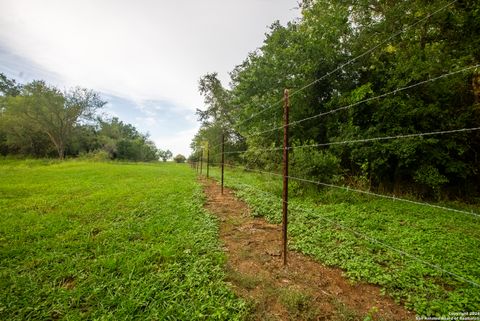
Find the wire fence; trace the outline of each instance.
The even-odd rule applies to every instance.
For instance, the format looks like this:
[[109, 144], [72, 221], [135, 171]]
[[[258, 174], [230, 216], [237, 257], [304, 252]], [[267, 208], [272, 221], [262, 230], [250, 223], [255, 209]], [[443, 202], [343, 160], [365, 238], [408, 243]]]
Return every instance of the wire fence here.
[[[363, 232], [322, 215], [316, 215], [316, 217], [349, 232], [354, 235], [373, 243], [379, 244], [379, 245], [423, 264], [433, 269], [451, 276], [461, 281], [480, 288], [480, 282], [472, 280], [461, 275], [457, 272], [453, 272], [442, 267], [437, 264], [434, 264], [417, 256], [378, 239], [370, 236]], [[402, 201], [418, 205], [425, 206], [446, 211], [455, 212], [470, 215], [479, 216], [479, 214], [454, 209], [427, 203], [413, 201], [405, 199], [392, 197], [384, 195], [354, 189], [342, 186], [338, 186], [330, 184], [326, 184], [319, 182], [306, 180], [294, 177], [289, 178], [301, 181], [307, 181], [311, 183], [323, 185], [329, 187], [339, 188], [343, 190], [357, 192], [371, 196], [387, 198], [397, 201]], [[229, 181], [232, 186], [253, 191], [262, 195], [266, 196], [273, 201], [280, 199], [280, 195], [269, 192], [259, 188], [253, 185], [244, 183], [240, 179], [230, 178]], [[276, 176], [281, 176], [281, 174], [271, 172], [267, 172], [248, 168], [241, 166], [228, 165], [230, 168], [262, 174], [266, 174]], [[310, 208], [286, 201], [289, 204], [292, 211], [307, 212], [315, 211], [315, 209]], [[211, 165], [221, 166], [221, 163], [216, 163]]]
[[[334, 145], [357, 144], [366, 144], [374, 142], [407, 139], [421, 139], [425, 137], [442, 137], [447, 135], [468, 134], [480, 131], [480, 127], [465, 127], [440, 130], [371, 137], [360, 137], [342, 140], [290, 146], [288, 142], [282, 146], [252, 149], [230, 150], [210, 155], [206, 163], [207, 169], [211, 166], [218, 166], [221, 170], [222, 192], [224, 181], [224, 167], [268, 176], [283, 180], [284, 184], [281, 203], [284, 207], [290, 205], [290, 210], [304, 212], [316, 210], [289, 202], [288, 197], [289, 180], [364, 195], [370, 197], [391, 200], [393, 205], [397, 202], [428, 208], [446, 213], [464, 215], [472, 218], [475, 225], [479, 223], [480, 212], [451, 207], [393, 195], [383, 194], [345, 185], [340, 185], [322, 181], [311, 177], [299, 177], [288, 174], [288, 153], [300, 149], [326, 147]], [[275, 126], [241, 136], [245, 139], [270, 133], [274, 134], [283, 130], [288, 139], [288, 130], [300, 124], [343, 111], [364, 104], [382, 99], [430, 83], [479, 68], [479, 64], [450, 71], [432, 78], [424, 80], [351, 103], [296, 120], [289, 121], [287, 117], [282, 126]], [[432, 269], [475, 287], [480, 287], [480, 276], [467, 276], [435, 263], [374, 237], [368, 235], [364, 232], [322, 215], [318, 215], [319, 218], [346, 231], [359, 238], [380, 246], [384, 248], [427, 266]], [[225, 157], [229, 155], [241, 155], [249, 152], [254, 153], [274, 152], [283, 151], [287, 158], [283, 163], [284, 173], [279, 173], [268, 170], [228, 163]], [[449, 7], [458, 0], [450, 2], [431, 13], [398, 31], [357, 56], [352, 58], [320, 77], [291, 92], [289, 97], [296, 95], [332, 75], [342, 70], [347, 66], [376, 50], [396, 37]], [[257, 112], [233, 125], [238, 128], [247, 122], [259, 117], [272, 108], [283, 102], [288, 116], [288, 96], [283, 98], [268, 106], [264, 106]], [[252, 190], [259, 194], [280, 197], [253, 185], [246, 184], [240, 180], [230, 179], [241, 188]], [[221, 146], [223, 151], [224, 142], [212, 145], [211, 149]], [[285, 216], [282, 222], [285, 232], [287, 228], [287, 220]], [[287, 250], [283, 249], [283, 257], [286, 265]], [[223, 161], [219, 162], [212, 161], [222, 155]], [[283, 243], [287, 242], [285, 234]], [[200, 175], [202, 171], [202, 165], [200, 165]], [[278, 168], [280, 164], [274, 164]]]

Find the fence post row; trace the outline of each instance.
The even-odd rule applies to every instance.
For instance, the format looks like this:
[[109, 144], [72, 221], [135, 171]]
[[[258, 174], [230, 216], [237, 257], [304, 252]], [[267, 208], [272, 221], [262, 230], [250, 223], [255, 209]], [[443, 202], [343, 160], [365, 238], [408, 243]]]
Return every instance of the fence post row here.
[[283, 155], [283, 191], [282, 196], [283, 200], [282, 215], [282, 232], [283, 254], [283, 265], [286, 266], [287, 264], [287, 237], [288, 215], [288, 154], [289, 150], [288, 143], [289, 137], [288, 133], [289, 115], [289, 93], [288, 89], [284, 89], [284, 132]]
[[[285, 88], [284, 93], [284, 131], [283, 154], [283, 179], [282, 202], [282, 235], [283, 257], [283, 265], [287, 266], [287, 241], [288, 219], [288, 172], [289, 166], [288, 162], [289, 142], [289, 134], [288, 130], [289, 118], [289, 90]], [[221, 140], [221, 194], [224, 195], [224, 150], [225, 140], [224, 133], [222, 133]], [[209, 176], [209, 148], [207, 148], [207, 179]], [[202, 151], [200, 161], [200, 174], [202, 173], [203, 159], [203, 149]], [[198, 171], [198, 164], [197, 166], [197, 173]]]

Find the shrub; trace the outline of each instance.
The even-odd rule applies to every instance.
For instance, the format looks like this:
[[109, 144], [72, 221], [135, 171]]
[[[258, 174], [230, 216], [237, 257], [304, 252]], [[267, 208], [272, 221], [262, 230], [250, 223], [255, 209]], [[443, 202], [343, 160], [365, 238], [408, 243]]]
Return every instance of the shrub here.
[[177, 163], [184, 163], [186, 161], [186, 157], [181, 154], [179, 154], [174, 157], [174, 161]]
[[[298, 148], [296, 149], [292, 149], [290, 164], [291, 164], [291, 173], [295, 176], [324, 183], [333, 183], [338, 182], [341, 178], [341, 174], [340, 159], [328, 150], [318, 150], [311, 148]], [[299, 146], [299, 142], [294, 142], [292, 146]], [[312, 144], [314, 142], [305, 142], [305, 145]]]

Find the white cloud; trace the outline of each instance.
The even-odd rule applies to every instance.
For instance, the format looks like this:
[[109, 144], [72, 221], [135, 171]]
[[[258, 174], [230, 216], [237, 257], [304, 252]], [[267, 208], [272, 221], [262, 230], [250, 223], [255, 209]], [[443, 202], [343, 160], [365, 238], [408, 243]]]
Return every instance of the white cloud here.
[[[38, 67], [56, 76], [55, 84], [64, 87], [79, 85], [134, 102], [137, 111], [120, 113], [115, 107], [109, 111], [116, 115], [127, 116], [126, 122], [135, 122], [137, 117], [144, 118], [138, 125], [150, 129], [162, 118], [175, 122], [172, 114], [181, 115], [181, 121], [194, 120], [194, 109], [203, 107], [203, 101], [198, 92], [198, 79], [207, 72], [218, 72], [224, 86], [228, 84], [228, 73], [252, 51], [261, 45], [268, 25], [277, 19], [285, 22], [297, 16], [299, 10], [292, 10], [297, 4], [297, 0], [206, 0], [202, 1], [180, 0], [173, 1], [157, 0], [41, 0], [0, 0], [0, 48], [6, 50], [19, 63], [10, 65], [9, 74], [17, 74], [25, 70], [34, 73]], [[186, 132], [173, 133], [177, 144], [181, 145], [184, 153], [197, 125], [192, 123], [189, 131], [190, 137], [180, 142]], [[29, 78], [43, 78], [43, 74], [29, 75]], [[30, 66], [20, 66], [26, 61], [30, 61]], [[157, 134], [154, 127], [151, 135]]]
[[[190, 155], [191, 151], [189, 145], [193, 137], [198, 130], [198, 126], [197, 126], [190, 129], [171, 134], [152, 137], [152, 139], [158, 147], [165, 150], [167, 149], [171, 150], [174, 155], [181, 154], [187, 157]], [[188, 142], [188, 144], [184, 143]]]
[[145, 127], [143, 126], [149, 127], [153, 127], [157, 125], [158, 124], [158, 120], [154, 117], [150, 116], [151, 117], [137, 117], [136, 119], [139, 124], [139, 128], [140, 126]]
[[247, 53], [260, 45], [266, 25], [271, 23], [276, 17], [286, 21], [294, 15], [290, 10], [297, 1], [221, 1], [189, 1], [185, 0], [169, 1], [142, 0], [138, 1], [96, 0], [69, 1], [61, 0], [2, 0], [2, 13], [0, 17], [0, 39], [16, 52], [26, 56], [34, 62], [54, 72], [61, 74], [68, 85], [82, 85], [119, 96], [129, 97], [138, 101], [152, 99], [168, 99], [181, 106], [193, 108], [202, 104], [197, 92], [197, 80], [205, 72], [218, 71], [226, 79], [226, 73], [243, 60]]

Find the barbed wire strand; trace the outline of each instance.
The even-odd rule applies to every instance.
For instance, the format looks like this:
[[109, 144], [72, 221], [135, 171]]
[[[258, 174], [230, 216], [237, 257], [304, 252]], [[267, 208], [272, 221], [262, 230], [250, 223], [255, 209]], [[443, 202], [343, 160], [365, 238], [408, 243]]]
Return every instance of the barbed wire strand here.
[[302, 87], [295, 91], [290, 94], [290, 97], [292, 97], [298, 93], [310, 87], [329, 76], [355, 61], [372, 52], [392, 39], [407, 31], [418, 24], [429, 19], [431, 17], [442, 11], [459, 0], [455, 0], [446, 4], [446, 5], [427, 15], [421, 19], [409, 25], [403, 29], [393, 34], [387, 38], [371, 48], [361, 54], [341, 65], [332, 71], [317, 79]]
[[[376, 45], [367, 50], [366, 51], [342, 64], [333, 70], [325, 74], [321, 77], [316, 79], [300, 88], [291, 92], [288, 96], [292, 97], [302, 91], [310, 87], [333, 74], [342, 69], [346, 66], [367, 55], [394, 38], [407, 31], [418, 24], [429, 19], [431, 17], [442, 11], [459, 0], [453, 0], [444, 6], [431, 13], [427, 15], [421, 19], [407, 26], [401, 30], [391, 35]], [[266, 107], [260, 111], [251, 115], [251, 116], [244, 120], [234, 125], [237, 127], [263, 113], [283, 102], [283, 98]]]
[[[424, 260], [414, 255], [404, 251], [396, 248], [392, 246], [367, 235], [337, 222], [320, 215], [319, 218], [323, 220], [327, 221], [344, 229], [354, 234], [371, 242], [377, 243], [391, 250], [401, 254], [409, 257], [417, 261], [437, 270], [455, 277], [458, 279], [478, 287], [480, 287], [480, 284], [474, 281], [468, 279], [456, 273], [447, 270], [437, 265], [430, 262]], [[298, 210], [309, 211], [313, 210], [303, 209], [298, 207], [294, 207]]]
[[[250, 171], [259, 173], [264, 174], [272, 175], [276, 176], [283, 177], [283, 175], [279, 173], [264, 171], [254, 169], [243, 166], [234, 165], [225, 163], [225, 166], [228, 167], [233, 168], [242, 169], [246, 171]], [[210, 163], [213, 165], [221, 165], [221, 163]]]
[[[351, 191], [367, 195], [408, 203], [418, 205], [430, 207], [446, 211], [454, 212], [469, 215], [476, 217], [480, 217], [480, 215], [472, 210], [471, 212], [466, 211], [438, 205], [431, 204], [426, 202], [415, 201], [403, 198], [366, 191], [348, 187], [321, 182], [292, 176], [286, 176], [290, 179], [318, 185], [328, 187]], [[279, 177], [283, 177], [282, 174], [254, 169], [242, 167], [243, 166], [228, 165], [229, 167], [234, 168], [243, 169], [247, 171], [257, 172], [257, 173], [275, 176]]]
[[308, 145], [294, 146], [288, 147], [289, 151], [290, 150], [301, 148], [322, 147], [327, 146], [343, 144], [358, 143], [386, 140], [398, 139], [420, 137], [436, 135], [442, 135], [454, 133], [467, 132], [476, 131], [480, 130], [480, 127], [475, 127], [473, 128], [465, 128], [452, 130], [438, 131], [421, 133], [411, 134], [406, 134], [393, 136], [389, 136], [369, 138], [343, 141], [317, 144]]
[[[466, 128], [449, 130], [418, 133], [396, 135], [394, 136], [385, 136], [369, 138], [357, 139], [335, 142], [314, 144], [295, 146], [290, 146], [286, 148], [289, 150], [293, 150], [303, 148], [323, 147], [327, 146], [336, 145], [371, 142], [376, 141], [410, 138], [429, 136], [438, 135], [443, 135], [455, 133], [468, 132], [476, 131], [480, 130], [480, 127], [474, 127], [472, 128]], [[277, 147], [273, 148], [256, 149], [255, 151], [257, 152], [272, 151], [283, 150], [283, 147]], [[250, 150], [240, 150], [238, 151], [233, 151], [225, 152], [225, 154], [240, 154], [246, 152]], [[222, 153], [218, 153], [214, 156], [220, 155]]]
[[[350, 232], [351, 233], [372, 243], [376, 243], [382, 246], [409, 258], [415, 260], [436, 270], [450, 275], [458, 279], [475, 286], [480, 287], [480, 284], [476, 282], [466, 278], [458, 274], [445, 269], [445, 268], [422, 259], [417, 256], [399, 249], [377, 239], [367, 235], [357, 230], [350, 227], [344, 225], [338, 222], [328, 218], [322, 215], [317, 216], [317, 217]], [[248, 184], [245, 184], [238, 180], [232, 180], [240, 185], [254, 190], [260, 192], [265, 195], [274, 196], [272, 197], [278, 198], [279, 196], [269, 192], [260, 189]], [[311, 212], [316, 210], [314, 209], [307, 209], [303, 207], [296, 205], [290, 204], [290, 209], [300, 211], [307, 212]]]
[[396, 201], [400, 201], [417, 205], [425, 206], [448, 211], [469, 215], [475, 216], [476, 217], [480, 217], [480, 214], [473, 212], [473, 210], [470, 212], [432, 204], [425, 202], [420, 202], [388, 195], [385, 195], [367, 191], [352, 188], [348, 187], [331, 184], [321, 182], [307, 179], [290, 176], [287, 177], [290, 179], [310, 183], [318, 185], [340, 189], [348, 191], [351, 191], [368, 195], [373, 196], [389, 199]]
[[[288, 126], [294, 126], [304, 122], [310, 120], [331, 114], [335, 113], [339, 111], [348, 109], [361, 104], [371, 101], [376, 100], [392, 95], [396, 94], [399, 92], [407, 90], [418, 86], [457, 74], [473, 69], [480, 67], [480, 64], [471, 66], [455, 71], [451, 72], [432, 78], [410, 85], [404, 87], [398, 88], [392, 91], [372, 97], [364, 99], [354, 103], [347, 105], [325, 112], [320, 113], [313, 116], [308, 117], [295, 121], [288, 123]], [[284, 125], [272, 128], [262, 131], [253, 133], [248, 135], [242, 137], [249, 137], [261, 135], [269, 132], [278, 130], [282, 129], [286, 126]]]

